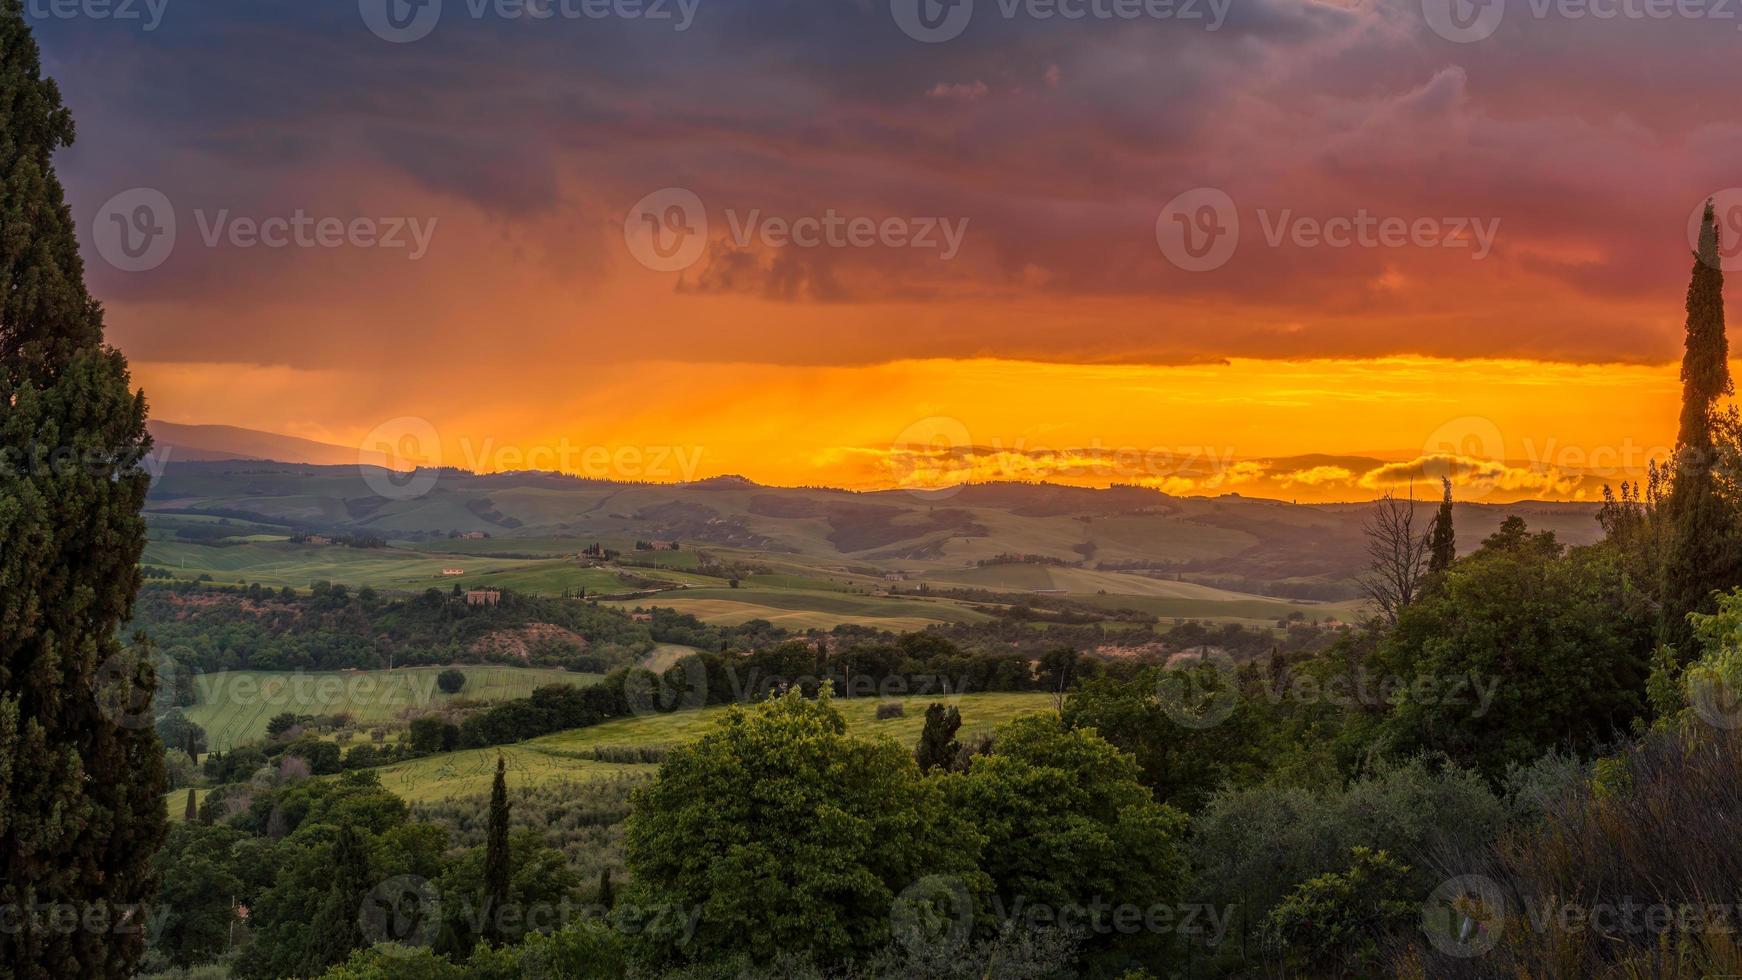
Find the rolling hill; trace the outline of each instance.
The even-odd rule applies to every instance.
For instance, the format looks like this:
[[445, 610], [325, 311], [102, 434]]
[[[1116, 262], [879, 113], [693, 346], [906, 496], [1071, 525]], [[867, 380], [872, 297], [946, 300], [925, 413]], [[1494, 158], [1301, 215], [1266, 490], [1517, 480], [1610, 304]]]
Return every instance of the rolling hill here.
[[[998, 482], [927, 492], [765, 487], [731, 476], [682, 485], [618, 483], [536, 472], [481, 475], [450, 469], [421, 472], [422, 492], [381, 494], [380, 472], [367, 467], [231, 460], [170, 461], [147, 500], [153, 538], [143, 560], [171, 577], [302, 587], [317, 579], [408, 591], [457, 583], [553, 595], [582, 591], [627, 608], [657, 602], [721, 624], [763, 619], [799, 628], [859, 623], [902, 629], [985, 617], [974, 604], [1026, 595], [1063, 596], [1105, 609], [1139, 609], [1158, 616], [1264, 622], [1299, 611], [1312, 618], [1350, 618], [1357, 610], [1354, 577], [1366, 566], [1361, 529], [1369, 504], [1296, 504], [1244, 496], [1179, 497], [1140, 487], [1089, 488]], [[1455, 515], [1461, 549], [1470, 551], [1512, 513], [1574, 545], [1597, 540], [1596, 505], [1577, 503], [1458, 504]], [[373, 539], [374, 547], [314, 546], [300, 540], [306, 534]], [[582, 554], [594, 544], [621, 553], [608, 559]], [[677, 550], [646, 550], [649, 541], [677, 542]], [[1424, 528], [1434, 503], [1422, 501], [1417, 507]]]

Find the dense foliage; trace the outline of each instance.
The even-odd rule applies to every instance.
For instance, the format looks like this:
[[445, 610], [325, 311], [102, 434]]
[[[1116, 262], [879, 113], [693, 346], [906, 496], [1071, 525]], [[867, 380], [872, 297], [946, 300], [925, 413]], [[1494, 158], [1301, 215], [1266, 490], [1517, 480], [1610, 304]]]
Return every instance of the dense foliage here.
[[270, 670], [328, 670], [468, 662], [521, 664], [600, 672], [625, 664], [652, 648], [654, 640], [647, 626], [615, 610], [580, 601], [503, 592], [497, 605], [469, 605], [462, 596], [432, 588], [414, 596], [389, 596], [318, 581], [307, 594], [252, 586], [226, 589], [194, 584], [155, 585], [142, 591], [132, 613], [132, 627], [145, 633], [185, 673], [241, 669]]
[[74, 222], [52, 163], [53, 153], [74, 143], [74, 124], [54, 81], [46, 78], [20, 0], [0, 0], [0, 909], [8, 918], [0, 933], [0, 958], [8, 975], [24, 977], [127, 977], [142, 950], [141, 905], [157, 891], [152, 857], [164, 836], [164, 761], [149, 711], [155, 673], [143, 647], [125, 648], [118, 632], [139, 587], [145, 531], [140, 512], [150, 479], [142, 464], [149, 447], [144, 396], [131, 390], [127, 360], [104, 342], [103, 308], [87, 293]]

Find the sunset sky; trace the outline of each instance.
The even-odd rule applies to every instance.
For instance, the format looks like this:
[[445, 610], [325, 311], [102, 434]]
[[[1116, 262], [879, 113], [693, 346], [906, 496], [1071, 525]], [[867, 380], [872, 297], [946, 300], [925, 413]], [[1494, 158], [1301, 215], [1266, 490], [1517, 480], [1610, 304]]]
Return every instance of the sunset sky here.
[[[930, 44], [905, 34], [890, 0], [689, 0], [690, 24], [615, 16], [504, 17], [497, 0], [448, 0], [427, 35], [397, 43], [371, 30], [371, 0], [168, 0], [155, 22], [55, 16], [38, 0], [34, 26], [81, 134], [58, 162], [85, 239], [88, 278], [159, 419], [239, 425], [353, 446], [435, 432], [441, 463], [497, 470], [610, 452], [610, 476], [671, 480], [735, 472], [766, 483], [874, 487], [1002, 477], [1353, 500], [1438, 472], [1417, 457], [1440, 457], [1477, 498], [1576, 497], [1637, 470], [1673, 437], [1691, 218], [1705, 199], [1742, 183], [1742, 124], [1721, 97], [1742, 80], [1736, 21], [1540, 18], [1517, 2], [1489, 37], [1460, 44], [1435, 33], [1434, 1], [1219, 0], [1225, 22], [1173, 17], [1042, 19], [981, 0], [960, 36]], [[125, 272], [98, 241], [119, 200], [130, 216], [140, 187], [159, 192], [174, 212], [174, 247], [150, 269]], [[1168, 244], [1210, 201], [1238, 223], [1237, 245], [1210, 268]], [[708, 227], [693, 263], [665, 272], [632, 232], [647, 219], [697, 231], [695, 200]], [[864, 243], [800, 245], [757, 222], [811, 217], [881, 229]], [[252, 243], [245, 221], [301, 216], [331, 225], [333, 243]], [[1365, 218], [1390, 220], [1409, 240], [1324, 241]]]

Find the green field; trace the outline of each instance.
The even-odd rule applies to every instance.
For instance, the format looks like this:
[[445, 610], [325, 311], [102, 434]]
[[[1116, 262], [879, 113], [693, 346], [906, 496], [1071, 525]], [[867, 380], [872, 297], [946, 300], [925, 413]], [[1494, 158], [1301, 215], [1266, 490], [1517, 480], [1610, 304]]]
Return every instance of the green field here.
[[[638, 589], [614, 571], [560, 558], [509, 558], [480, 555], [461, 555], [396, 548], [357, 549], [336, 545], [316, 546], [248, 536], [227, 539], [223, 544], [205, 544], [176, 540], [153, 540], [148, 543], [141, 563], [165, 569], [182, 579], [195, 579], [204, 573], [220, 584], [258, 583], [274, 587], [288, 586], [303, 589], [318, 580], [390, 590], [417, 591], [432, 587], [446, 589], [453, 586], [506, 588], [530, 593], [556, 595], [564, 592], [623, 593]], [[651, 569], [635, 569], [640, 578], [661, 578], [676, 583], [700, 578], [680, 573], [661, 573]], [[461, 568], [461, 576], [444, 576], [446, 568]], [[712, 585], [719, 580], [699, 579]]]
[[654, 649], [642, 658], [640, 665], [652, 671], [661, 672], [674, 664], [680, 659], [693, 653], [699, 652], [697, 648], [678, 644], [657, 644]]
[[[383, 784], [411, 803], [488, 793], [498, 750], [508, 761], [512, 780], [539, 782], [556, 779], [583, 781], [617, 773], [653, 771], [654, 766], [605, 763], [582, 757], [597, 748], [643, 746], [666, 747], [704, 735], [729, 709], [726, 705], [696, 710], [620, 719], [590, 727], [557, 733], [514, 745], [444, 753], [378, 769]], [[923, 728], [926, 705], [939, 700], [958, 705], [964, 718], [960, 737], [990, 730], [1020, 715], [1053, 710], [1053, 697], [1043, 693], [983, 693], [951, 697], [921, 696], [894, 699], [904, 703], [905, 717], [879, 721], [874, 717], [879, 698], [834, 699], [854, 735], [884, 735], [911, 747]]]
[[760, 618], [792, 629], [829, 628], [842, 623], [876, 625], [894, 629], [918, 629], [937, 622], [984, 622], [992, 618], [987, 614], [952, 601], [896, 598], [812, 589], [740, 588], [693, 588], [641, 600], [614, 603], [623, 608], [652, 605], [675, 609], [710, 622], [736, 624]]
[[560, 683], [581, 685], [595, 683], [600, 675], [576, 673], [556, 669], [491, 666], [460, 666], [468, 682], [457, 695], [447, 695], [436, 688], [436, 676], [447, 667], [429, 666], [389, 670], [312, 672], [226, 671], [197, 675], [193, 682], [199, 702], [183, 711], [207, 732], [209, 749], [223, 752], [236, 744], [265, 738], [267, 722], [279, 713], [318, 714], [345, 713], [364, 724], [388, 722], [460, 699], [471, 701], [494, 701], [526, 696], [537, 686]]
[[533, 747], [531, 742], [514, 745], [433, 755], [377, 770], [383, 786], [410, 803], [431, 802], [448, 798], [487, 795], [490, 791], [494, 776], [496, 758], [500, 754], [507, 763], [509, 784], [514, 787], [557, 781], [582, 782], [629, 773], [651, 773], [658, 768], [653, 765], [625, 765], [562, 757]]

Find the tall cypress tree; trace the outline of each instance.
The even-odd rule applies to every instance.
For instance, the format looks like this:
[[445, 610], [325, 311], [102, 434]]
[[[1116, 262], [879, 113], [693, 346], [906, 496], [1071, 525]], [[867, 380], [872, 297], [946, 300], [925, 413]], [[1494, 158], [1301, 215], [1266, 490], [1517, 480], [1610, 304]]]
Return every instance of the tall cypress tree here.
[[1676, 647], [1684, 660], [1694, 656], [1687, 613], [1713, 611], [1712, 592], [1738, 584], [1739, 567], [1734, 502], [1724, 499], [1713, 472], [1716, 457], [1712, 419], [1715, 403], [1733, 390], [1727, 359], [1719, 231], [1711, 201], [1705, 207], [1686, 300], [1686, 340], [1681, 372], [1683, 395], [1672, 484], [1665, 505], [1667, 513], [1665, 551], [1661, 571], [1659, 639]]
[[114, 710], [116, 704], [148, 705], [156, 683], [150, 664], [124, 647], [116, 633], [137, 594], [144, 529], [140, 511], [150, 480], [141, 465], [149, 448], [143, 396], [132, 392], [125, 358], [104, 343], [102, 307], [87, 294], [72, 219], [50, 157], [74, 140], [74, 125], [54, 82], [45, 77], [19, 0], [0, 0], [0, 877], [0, 906], [27, 908], [58, 904], [116, 928], [0, 929], [0, 961], [16, 977], [130, 977], [144, 946], [136, 909], [156, 888], [151, 860], [166, 833], [162, 748], [147, 716]]
[[332, 879], [328, 894], [314, 917], [309, 934], [309, 944], [304, 953], [303, 967], [307, 975], [317, 975], [348, 957], [352, 951], [365, 945], [361, 912], [375, 884], [370, 869], [368, 844], [357, 829], [348, 824], [341, 827], [334, 840], [332, 856]]
[[500, 917], [508, 901], [511, 871], [509, 847], [509, 803], [507, 797], [505, 778], [505, 761], [500, 753], [492, 790], [488, 821], [484, 870], [485, 907], [488, 913], [484, 928], [484, 939], [492, 945], [500, 945], [503, 940]]
[[1456, 556], [1455, 532], [1453, 525], [1453, 508], [1452, 485], [1450, 478], [1442, 478], [1443, 498], [1429, 531], [1429, 556], [1428, 573], [1433, 574], [1443, 572], [1450, 567]]

